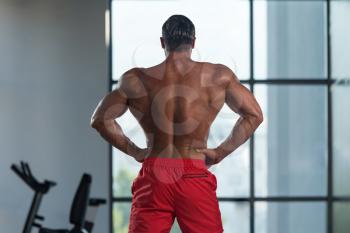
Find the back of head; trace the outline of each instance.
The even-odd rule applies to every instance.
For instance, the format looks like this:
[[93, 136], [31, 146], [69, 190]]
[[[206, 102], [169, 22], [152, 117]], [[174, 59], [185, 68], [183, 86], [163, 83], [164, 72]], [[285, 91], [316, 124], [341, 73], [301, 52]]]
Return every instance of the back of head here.
[[162, 27], [162, 35], [165, 44], [168, 51], [179, 51], [189, 49], [195, 38], [195, 27], [191, 20], [186, 17], [187, 16], [181, 15], [173, 15], [169, 17]]

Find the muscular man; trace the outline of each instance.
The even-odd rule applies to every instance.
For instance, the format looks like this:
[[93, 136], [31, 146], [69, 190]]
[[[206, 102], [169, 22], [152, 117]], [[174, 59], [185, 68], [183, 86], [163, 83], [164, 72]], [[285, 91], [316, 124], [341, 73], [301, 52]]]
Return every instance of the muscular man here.
[[[183, 233], [218, 233], [223, 231], [221, 216], [216, 195], [217, 184], [215, 175], [208, 170], [210, 166], [218, 163], [233, 152], [250, 137], [263, 120], [261, 109], [251, 92], [241, 84], [233, 71], [223, 64], [215, 64], [207, 62], [198, 62], [191, 59], [191, 53], [195, 43], [195, 28], [192, 22], [186, 17], [182, 15], [173, 15], [163, 24], [162, 31], [161, 44], [167, 58], [162, 63], [148, 68], [134, 68], [127, 71], [123, 74], [118, 83], [118, 87], [102, 99], [93, 114], [90, 125], [97, 130], [103, 138], [115, 147], [142, 163], [142, 166], [132, 185], [132, 204], [130, 218], [129, 232], [136, 233], [157, 233], [170, 232], [175, 216]], [[210, 126], [225, 102], [240, 117], [226, 140], [214, 148], [207, 148], [207, 140]], [[128, 109], [138, 121], [144, 131], [147, 141], [147, 148], [140, 148], [131, 141], [123, 132], [122, 127], [114, 120]]]

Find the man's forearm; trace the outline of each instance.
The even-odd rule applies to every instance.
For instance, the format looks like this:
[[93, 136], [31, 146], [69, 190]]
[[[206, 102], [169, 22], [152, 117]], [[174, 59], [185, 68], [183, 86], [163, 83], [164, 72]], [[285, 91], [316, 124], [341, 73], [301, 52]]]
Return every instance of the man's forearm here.
[[118, 123], [114, 120], [109, 120], [111, 121], [106, 121], [97, 123], [94, 128], [97, 130], [104, 139], [115, 147], [123, 152], [128, 155], [133, 156], [141, 149], [136, 145], [126, 136]]
[[234, 151], [241, 145], [249, 139], [250, 137], [254, 132], [260, 123], [260, 122], [257, 118], [253, 117], [240, 117], [237, 121], [228, 137], [218, 146], [217, 145], [216, 149], [218, 152], [220, 159], [221, 160]]

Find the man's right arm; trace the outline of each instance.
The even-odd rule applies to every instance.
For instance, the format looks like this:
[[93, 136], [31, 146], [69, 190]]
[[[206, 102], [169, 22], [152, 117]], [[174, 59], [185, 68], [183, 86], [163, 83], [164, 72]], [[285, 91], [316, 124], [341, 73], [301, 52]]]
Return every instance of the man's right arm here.
[[225, 103], [235, 112], [240, 115], [229, 135], [221, 144], [214, 149], [217, 151], [217, 156], [216, 163], [219, 162], [234, 151], [241, 145], [246, 141], [247, 141], [257, 128], [261, 124], [263, 120], [263, 115], [261, 109], [254, 96], [246, 87], [241, 84], [236, 76], [233, 71], [228, 68], [226, 68], [223, 74], [229, 76], [229, 81], [225, 91]]

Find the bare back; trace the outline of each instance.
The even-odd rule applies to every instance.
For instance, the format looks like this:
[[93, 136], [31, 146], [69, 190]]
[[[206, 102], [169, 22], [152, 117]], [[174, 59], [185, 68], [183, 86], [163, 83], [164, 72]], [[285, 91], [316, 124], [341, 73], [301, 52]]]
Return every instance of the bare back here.
[[123, 84], [125, 92], [128, 97], [128, 107], [131, 112], [139, 122], [145, 133], [147, 141], [147, 146], [151, 149], [150, 156], [171, 157], [180, 157], [203, 158], [204, 154], [195, 152], [193, 148], [206, 148], [209, 130], [212, 123], [225, 102], [225, 89], [230, 80], [228, 76], [223, 75], [223, 66], [219, 64], [197, 62], [189, 60], [185, 62], [164, 62], [156, 66], [148, 68], [136, 68], [131, 70], [129, 77], [123, 80]]

